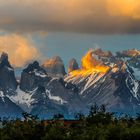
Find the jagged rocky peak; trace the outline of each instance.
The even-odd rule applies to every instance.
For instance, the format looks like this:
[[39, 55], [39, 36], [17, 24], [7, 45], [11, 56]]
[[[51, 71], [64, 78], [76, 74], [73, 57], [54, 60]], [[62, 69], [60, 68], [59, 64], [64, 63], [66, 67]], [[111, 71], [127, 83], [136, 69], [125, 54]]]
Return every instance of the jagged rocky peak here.
[[130, 50], [126, 50], [118, 52], [115, 54], [119, 57], [131, 57], [129, 58], [140, 56], [140, 51], [136, 49], [128, 49]]
[[75, 58], [72, 58], [69, 62], [68, 72], [70, 73], [71, 72], [75, 70], [78, 70], [79, 68], [79, 66]]
[[26, 69], [24, 69], [24, 71], [29, 72], [35, 70], [33, 69], [38, 69], [39, 67], [39, 62], [35, 61], [33, 63], [28, 65]]
[[0, 59], [0, 65], [2, 66], [6, 66], [12, 68], [8, 60], [8, 54], [4, 52], [2, 52]]
[[126, 66], [130, 66], [128, 67], [131, 68], [133, 76], [137, 79], [135, 80], [139, 80], [140, 82], [140, 51], [136, 49], [128, 49], [130, 50], [121, 51], [116, 53], [116, 57], [120, 59], [119, 60], [125, 61], [124, 62], [128, 65]]
[[[72, 70], [69, 74], [63, 77], [51, 77], [48, 75], [59, 76], [63, 76], [65, 73], [64, 64], [60, 57], [54, 57], [45, 61], [45, 63], [41, 67], [37, 61], [30, 64], [23, 70], [21, 76], [20, 85], [12, 94], [6, 94], [7, 90], [11, 90], [13, 85], [16, 89], [16, 82], [13, 69], [10, 65], [8, 61], [8, 54], [3, 53], [0, 59], [0, 112], [9, 111], [13, 112], [13, 110], [17, 109], [17, 112], [22, 112], [14, 105], [21, 107], [24, 111], [29, 112], [34, 114], [38, 114], [43, 117], [47, 117], [51, 114], [56, 114], [57, 112], [61, 112], [65, 115], [71, 115], [77, 112], [88, 113], [89, 107], [95, 103], [107, 105], [107, 109], [114, 112], [122, 112], [126, 113], [135, 112], [139, 112], [140, 110], [140, 58], [138, 54], [128, 58], [124, 57], [120, 57], [114, 56], [109, 52], [105, 52], [100, 49], [95, 50], [90, 50], [85, 54], [81, 60], [81, 65], [79, 68], [76, 59], [71, 59], [69, 63], [69, 69]], [[129, 51], [126, 53], [134, 54], [135, 50]]]
[[34, 63], [28, 65], [27, 68], [24, 69], [21, 75], [20, 88], [21, 90], [25, 91], [29, 91], [33, 90], [38, 87], [38, 86], [42, 84], [42, 85], [46, 83], [47, 81], [48, 83], [49, 78], [46, 71], [44, 71], [46, 70], [42, 68], [37, 61], [32, 62]]
[[93, 54], [98, 56], [99, 57], [109, 57], [113, 56], [111, 52], [109, 51], [103, 51], [100, 47], [99, 49], [93, 50]]
[[4, 52], [2, 52], [0, 60], [1, 62], [4, 61], [8, 61], [8, 54]]
[[17, 87], [17, 82], [15, 76], [14, 70], [10, 64], [8, 60], [8, 54], [3, 52], [1, 55], [0, 60], [0, 88], [4, 91], [8, 92], [8, 90], [12, 90], [11, 91], [16, 89]]
[[42, 67], [47, 71], [48, 75], [49, 75], [53, 77], [62, 77], [66, 74], [64, 64], [62, 60], [59, 56], [55, 56], [55, 57], [48, 59], [43, 63]]
[[131, 59], [127, 60], [127, 62], [131, 67], [135, 68], [135, 70], [139, 69], [138, 71], [140, 71], [140, 61], [140, 56], [138, 57], [132, 57]]
[[28, 65], [27, 68], [24, 69], [24, 71], [31, 74], [32, 73], [37, 74], [37, 72], [41, 72], [39, 73], [43, 74], [47, 75], [47, 72], [44, 70], [46, 69], [42, 69], [44, 68], [40, 67], [39, 62], [35, 61], [33, 63]]

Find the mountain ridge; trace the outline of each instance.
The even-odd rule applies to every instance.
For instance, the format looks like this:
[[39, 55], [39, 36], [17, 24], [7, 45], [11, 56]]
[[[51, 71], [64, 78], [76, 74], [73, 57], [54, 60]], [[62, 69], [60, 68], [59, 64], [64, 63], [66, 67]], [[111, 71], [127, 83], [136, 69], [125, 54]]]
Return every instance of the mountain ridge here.
[[[55, 114], [59, 113], [63, 114], [67, 117], [72, 117], [76, 113], [81, 112], [85, 114], [87, 113], [91, 105], [95, 103], [99, 104], [105, 104], [110, 112], [111, 111], [121, 113], [125, 113], [133, 115], [140, 111], [140, 80], [139, 76], [140, 70], [140, 55], [139, 51], [134, 49], [121, 52], [114, 55], [110, 52], [106, 52], [100, 49], [94, 50], [93, 49], [88, 51], [86, 55], [82, 59], [81, 66], [79, 66], [75, 59], [70, 60], [69, 66], [70, 70], [68, 74], [64, 73], [63, 65], [64, 67], [63, 61], [59, 58], [56, 63], [56, 56], [50, 61], [48, 62], [51, 67], [51, 69], [55, 67], [54, 76], [47, 73], [47, 70], [36, 61], [29, 65], [22, 71], [21, 78], [20, 82], [18, 84], [15, 80], [14, 68], [12, 68], [8, 60], [8, 55], [4, 53], [2, 54], [0, 64], [0, 77], [2, 79], [3, 75], [5, 80], [4, 85], [0, 84], [1, 91], [0, 98], [0, 103], [5, 104], [2, 108], [6, 105], [6, 106], [10, 107], [9, 104], [4, 103], [3, 100], [5, 98], [18, 109], [17, 113], [18, 115], [23, 111], [34, 114], [38, 114], [42, 118], [51, 118]], [[6, 74], [13, 78], [11, 81], [6, 78]], [[62, 76], [61, 74], [56, 76], [56, 72], [61, 72], [65, 75]], [[5, 75], [1, 73], [4, 69]], [[63, 71], [59, 71], [61, 66], [62, 70]], [[59, 68], [59, 60], [61, 65]]]

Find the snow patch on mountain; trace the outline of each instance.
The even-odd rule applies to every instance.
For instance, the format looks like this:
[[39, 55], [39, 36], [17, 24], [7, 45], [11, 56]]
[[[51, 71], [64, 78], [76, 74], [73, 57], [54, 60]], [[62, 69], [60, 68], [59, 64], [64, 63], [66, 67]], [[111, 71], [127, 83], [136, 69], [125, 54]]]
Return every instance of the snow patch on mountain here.
[[140, 81], [140, 69], [132, 67], [130, 68], [132, 68], [134, 72], [133, 75], [134, 75], [136, 79]]
[[0, 91], [0, 98], [1, 98], [3, 102], [5, 102], [4, 97], [5, 97], [3, 91]]
[[[134, 78], [132, 74], [129, 72], [128, 68], [127, 71], [129, 73], [129, 76], [126, 78], [126, 84], [128, 89], [128, 88], [134, 97], [137, 98], [137, 100], [139, 95], [138, 95], [138, 91], [139, 91], [139, 82]], [[131, 83], [131, 86], [130, 86]], [[132, 88], [131, 88], [132, 87]]]
[[6, 67], [8, 71], [14, 71], [14, 69], [10, 67], [6, 66], [4, 67]]
[[34, 72], [36, 76], [44, 78], [48, 76], [46, 74], [42, 72], [37, 70], [36, 68], [34, 71]]
[[33, 100], [32, 96], [36, 90], [36, 88], [34, 91], [26, 92], [23, 91], [18, 87], [16, 91], [16, 94], [11, 96], [8, 96], [10, 100], [17, 104], [18, 105], [24, 110], [28, 112], [30, 112], [32, 108], [32, 106], [31, 108], [33, 101], [34, 103], [34, 98]]
[[91, 87], [102, 78], [105, 74], [101, 73], [96, 73], [91, 75], [90, 75], [87, 80], [87, 82], [82, 91], [81, 90], [81, 94], [82, 94], [88, 89]]
[[62, 97], [52, 95], [50, 91], [48, 90], [46, 90], [46, 94], [47, 93], [50, 100], [53, 100], [61, 104], [64, 104], [68, 102], [64, 100], [61, 98]]

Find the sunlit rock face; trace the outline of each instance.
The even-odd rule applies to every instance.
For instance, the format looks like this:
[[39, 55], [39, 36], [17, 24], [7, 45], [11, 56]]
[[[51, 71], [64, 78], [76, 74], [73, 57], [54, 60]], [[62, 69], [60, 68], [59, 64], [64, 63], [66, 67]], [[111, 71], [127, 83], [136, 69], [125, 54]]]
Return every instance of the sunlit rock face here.
[[62, 60], [59, 56], [55, 56], [55, 57], [48, 59], [43, 63], [42, 67], [45, 69], [49, 76], [56, 77], [62, 77], [66, 74], [64, 64]]
[[20, 88], [21, 89], [24, 91], [29, 91], [33, 90], [40, 85], [42, 85], [42, 86], [49, 81], [49, 77], [47, 76], [47, 72], [41, 67], [40, 67], [38, 62], [36, 61], [34, 62], [33, 63], [28, 65], [27, 68], [24, 69], [21, 75]]
[[77, 59], [72, 58], [74, 59], [72, 59], [69, 61], [68, 72], [69, 73], [75, 70], [78, 70], [79, 68], [78, 64], [76, 60]]
[[106, 73], [109, 69], [109, 67], [107, 66], [101, 61], [95, 58], [97, 57], [94, 57], [94, 50], [90, 49], [92, 50], [89, 50], [85, 56], [84, 55], [81, 61], [81, 68], [79, 70], [75, 70], [70, 72], [69, 75], [77, 76], [78, 75], [86, 76], [93, 73], [99, 73], [97, 72], [102, 73]]
[[11, 66], [8, 60], [8, 54], [4, 53], [2, 53], [0, 60], [0, 89], [1, 87], [3, 91], [5, 91], [9, 89], [14, 90], [17, 88], [17, 82], [15, 76], [13, 67]]

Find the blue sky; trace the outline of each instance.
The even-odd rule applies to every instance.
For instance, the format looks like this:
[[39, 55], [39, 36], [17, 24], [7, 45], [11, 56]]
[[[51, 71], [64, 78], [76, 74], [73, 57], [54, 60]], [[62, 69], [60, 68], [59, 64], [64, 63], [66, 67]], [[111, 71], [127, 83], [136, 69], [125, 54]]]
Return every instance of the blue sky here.
[[122, 50], [131, 49], [133, 48], [140, 49], [140, 35], [120, 35], [122, 34], [114, 35], [100, 35], [90, 34], [86, 34], [68, 33], [57, 32], [53, 33], [48, 33], [46, 37], [45, 38], [41, 38], [35, 35], [33, 38], [34, 42], [36, 47], [39, 48], [43, 56], [47, 58], [50, 57], [58, 55], [62, 58], [66, 66], [70, 58], [76, 58], [79, 63], [80, 61], [82, 56], [91, 48], [101, 48], [104, 50], [108, 50], [114, 52]]

